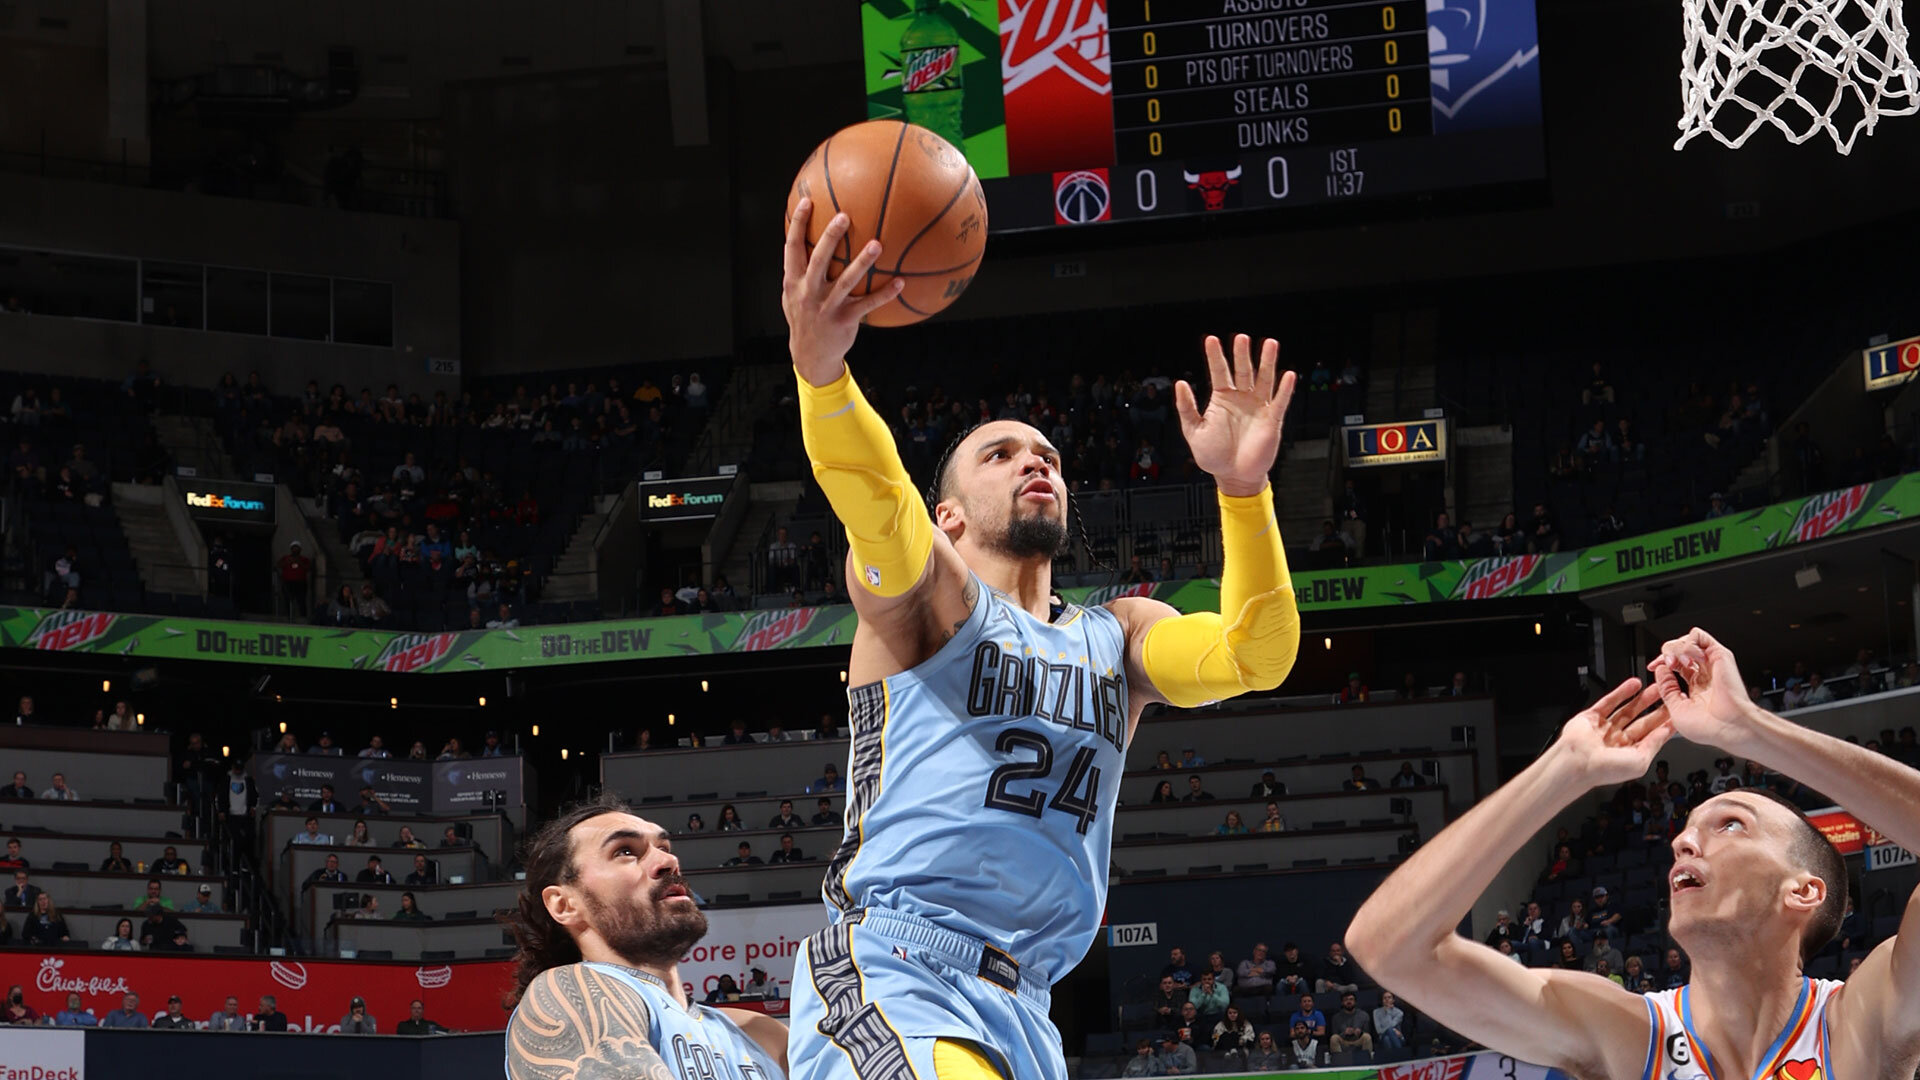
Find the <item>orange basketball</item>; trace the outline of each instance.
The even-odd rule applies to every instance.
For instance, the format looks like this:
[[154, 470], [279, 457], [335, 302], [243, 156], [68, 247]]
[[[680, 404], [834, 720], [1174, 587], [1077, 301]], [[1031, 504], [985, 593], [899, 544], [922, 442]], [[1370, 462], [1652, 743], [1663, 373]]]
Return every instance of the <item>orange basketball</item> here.
[[810, 251], [835, 213], [846, 212], [851, 223], [828, 272], [835, 279], [857, 253], [876, 235], [882, 244], [880, 259], [852, 293], [862, 296], [898, 277], [906, 283], [898, 299], [867, 315], [868, 325], [899, 326], [918, 322], [944, 309], [962, 294], [978, 269], [984, 250], [988, 220], [983, 188], [962, 154], [945, 139], [924, 128], [896, 120], [875, 120], [845, 128], [820, 144], [801, 167], [789, 195], [785, 219], [790, 222], [800, 197], [812, 198], [808, 242]]

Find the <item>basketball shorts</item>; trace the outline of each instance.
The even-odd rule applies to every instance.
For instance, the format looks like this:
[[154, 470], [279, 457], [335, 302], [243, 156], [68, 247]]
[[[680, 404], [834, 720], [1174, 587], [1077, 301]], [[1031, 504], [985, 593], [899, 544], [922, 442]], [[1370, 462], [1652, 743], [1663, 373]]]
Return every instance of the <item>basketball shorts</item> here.
[[807, 939], [796, 960], [790, 1020], [789, 1080], [984, 1080], [979, 1055], [1007, 1080], [1067, 1080], [1061, 1036], [1049, 1017], [1050, 989], [1020, 970], [1011, 957], [974, 937], [949, 931], [909, 914], [864, 908]]

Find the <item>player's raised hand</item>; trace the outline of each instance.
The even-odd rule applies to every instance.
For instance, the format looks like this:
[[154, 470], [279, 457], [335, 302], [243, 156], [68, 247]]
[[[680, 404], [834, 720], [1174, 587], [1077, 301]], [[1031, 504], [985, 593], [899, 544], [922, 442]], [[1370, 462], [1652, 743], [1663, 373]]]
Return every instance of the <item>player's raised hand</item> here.
[[1251, 338], [1244, 334], [1234, 337], [1231, 367], [1217, 335], [1205, 339], [1212, 388], [1205, 413], [1199, 412], [1193, 388], [1183, 379], [1175, 384], [1175, 401], [1184, 433], [1196, 464], [1213, 476], [1221, 493], [1233, 496], [1257, 495], [1265, 486], [1280, 444], [1284, 417], [1295, 387], [1295, 373], [1279, 371], [1279, 342], [1265, 339], [1257, 368], [1251, 357]]
[[1684, 635], [1664, 643], [1660, 654], [1648, 664], [1677, 733], [1691, 741], [1738, 752], [1749, 728], [1746, 721], [1754, 706], [1731, 651], [1697, 626]]
[[782, 286], [782, 307], [790, 328], [790, 351], [799, 374], [814, 386], [826, 385], [839, 377], [844, 356], [854, 343], [861, 320], [872, 311], [897, 298], [905, 282], [897, 277], [865, 296], [852, 297], [849, 292], [864, 279], [881, 254], [880, 242], [871, 240], [832, 281], [828, 277], [829, 269], [851, 223], [846, 214], [838, 214], [828, 223], [810, 254], [805, 243], [813, 204], [809, 198], [801, 198], [787, 227]]
[[1581, 769], [1592, 786], [1623, 783], [1644, 776], [1652, 764], [1655, 756], [1674, 732], [1664, 706], [1647, 711], [1660, 702], [1659, 686], [1630, 677], [1594, 704], [1569, 718], [1551, 752], [1569, 755]]

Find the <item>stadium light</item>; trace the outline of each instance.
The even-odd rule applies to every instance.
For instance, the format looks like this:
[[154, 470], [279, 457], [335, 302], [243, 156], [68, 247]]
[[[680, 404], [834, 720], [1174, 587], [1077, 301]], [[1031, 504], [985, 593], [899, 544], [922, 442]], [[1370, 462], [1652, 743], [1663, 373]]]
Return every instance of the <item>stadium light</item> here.
[[1325, 649], [1329, 651], [1332, 649], [1332, 641], [1330, 636], [1328, 636], [1323, 638], [1323, 644]]
[[1540, 636], [1542, 633], [1542, 624], [1536, 620], [1533, 625], [1533, 631], [1536, 636]]
[[278, 726], [279, 733], [285, 734], [287, 730], [287, 725], [285, 721], [281, 721]]
[[667, 721], [670, 727], [676, 723], [676, 715], [670, 712], [667, 716]]
[[108, 679], [102, 679], [101, 689], [103, 693], [110, 692], [111, 690], [111, 681]]
[[390, 697], [389, 703], [390, 705], [390, 709], [397, 709], [397, 697]]
[[230, 745], [223, 744], [222, 749], [222, 756], [223, 758], [231, 756], [230, 749]]
[[539, 725], [536, 723], [531, 726], [531, 731], [530, 733], [532, 737], [539, 737]]
[[709, 681], [704, 679], [700, 681], [700, 686], [703, 693], [709, 690]]
[[846, 670], [843, 669], [839, 671], [839, 681], [843, 684], [847, 682], [848, 674]]
[[136, 724], [142, 726], [144, 725], [145, 720], [145, 716], [143, 712], [136, 714]]
[[487, 706], [487, 698], [483, 695], [478, 697], [478, 706], [483, 707]]
[[564, 761], [568, 759], [569, 753], [567, 749], [563, 748], [560, 755], [562, 760]]

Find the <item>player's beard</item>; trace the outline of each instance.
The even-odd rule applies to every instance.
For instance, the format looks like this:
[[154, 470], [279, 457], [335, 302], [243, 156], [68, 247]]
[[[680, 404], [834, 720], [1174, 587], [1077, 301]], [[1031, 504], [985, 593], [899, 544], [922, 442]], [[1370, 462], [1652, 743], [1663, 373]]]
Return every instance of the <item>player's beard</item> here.
[[1016, 502], [1005, 529], [996, 540], [994, 547], [1004, 554], [1017, 558], [1045, 557], [1050, 560], [1064, 553], [1068, 546], [1067, 532], [1063, 523], [1049, 515], [1042, 513], [1023, 515], [1016, 495]]
[[692, 904], [668, 906], [663, 894], [672, 885], [687, 886], [683, 878], [675, 873], [655, 884], [651, 905], [607, 904], [591, 893], [585, 894], [585, 905], [594, 928], [613, 951], [631, 966], [640, 967], [677, 963], [690, 947], [702, 939], [709, 928], [705, 913]]

